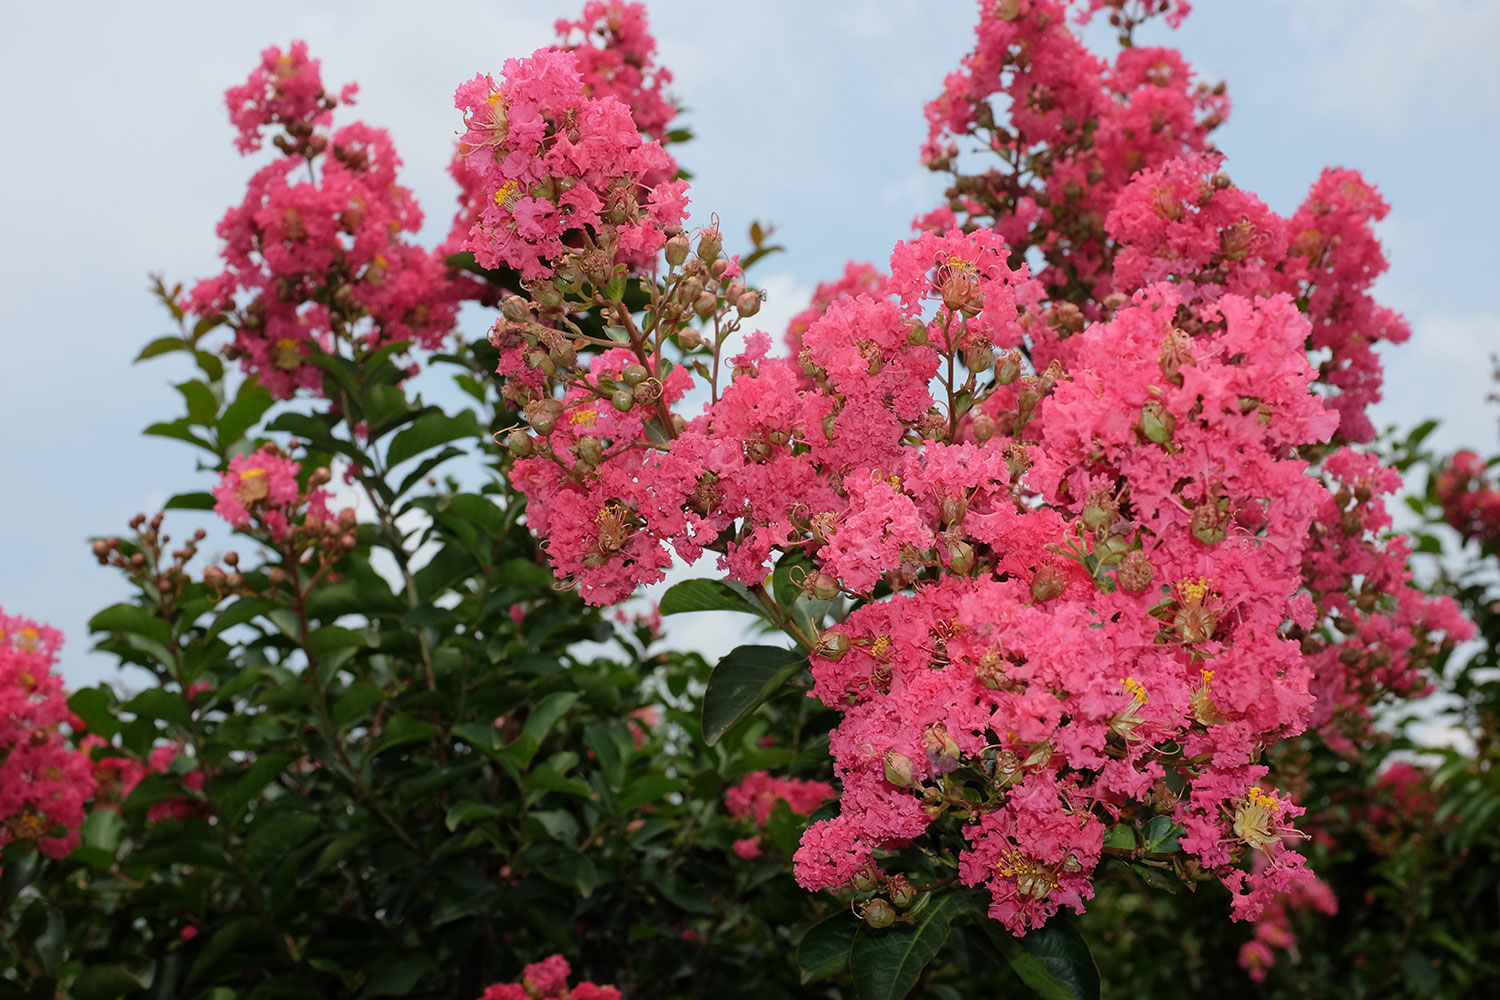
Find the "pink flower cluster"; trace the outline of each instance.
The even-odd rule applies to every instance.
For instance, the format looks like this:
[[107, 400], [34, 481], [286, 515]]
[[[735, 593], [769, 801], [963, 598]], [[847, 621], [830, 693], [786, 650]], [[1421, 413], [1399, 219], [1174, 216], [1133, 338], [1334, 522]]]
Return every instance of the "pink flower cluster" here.
[[[181, 748], [174, 744], [162, 744], [153, 748], [148, 760], [143, 763], [121, 756], [103, 756], [92, 763], [99, 790], [96, 804], [107, 806], [117, 811], [144, 777], [150, 774], [169, 774]], [[191, 797], [183, 796], [163, 800], [148, 807], [147, 818], [151, 823], [171, 819], [186, 819], [207, 814], [204, 804]], [[207, 777], [200, 767], [179, 775], [184, 788], [199, 791], [203, 789]], [[102, 739], [91, 735], [84, 740], [85, 747], [92, 749], [108, 745]]]
[[1487, 549], [1500, 543], [1500, 489], [1486, 477], [1490, 466], [1474, 452], [1466, 450], [1456, 453], [1434, 477], [1434, 489], [1438, 503], [1442, 506], [1444, 519], [1467, 540], [1474, 540]]
[[1255, 982], [1263, 982], [1267, 977], [1268, 969], [1275, 964], [1277, 950], [1284, 951], [1297, 961], [1297, 939], [1290, 926], [1290, 916], [1297, 912], [1317, 912], [1329, 917], [1338, 913], [1338, 902], [1330, 887], [1320, 879], [1314, 878], [1297, 884], [1287, 892], [1277, 897], [1255, 923], [1254, 936], [1241, 947], [1238, 958], [1239, 964]]
[[1328, 457], [1322, 466], [1331, 488], [1322, 494], [1303, 558], [1303, 586], [1318, 608], [1318, 620], [1338, 623], [1341, 641], [1330, 641], [1331, 631], [1304, 634], [1301, 645], [1313, 672], [1314, 713], [1310, 721], [1336, 749], [1348, 750], [1369, 731], [1370, 707], [1386, 696], [1419, 697], [1431, 692], [1426, 675], [1427, 660], [1440, 648], [1439, 633], [1456, 642], [1472, 637], [1474, 628], [1448, 598], [1430, 598], [1410, 585], [1410, 539], [1391, 533], [1392, 521], [1383, 498], [1401, 488], [1400, 474], [1371, 455], [1344, 448]]
[[267, 126], [280, 126], [292, 141], [306, 141], [313, 135], [313, 130], [330, 124], [332, 111], [339, 103], [352, 104], [357, 91], [357, 84], [346, 84], [337, 99], [325, 91], [321, 78], [319, 61], [309, 58], [306, 42], [294, 41], [287, 53], [273, 45], [262, 52], [260, 65], [253, 70], [245, 83], [228, 89], [225, 96], [231, 122], [239, 133], [235, 143], [241, 153], [250, 153], [262, 148], [261, 130]]
[[[1190, 298], [1286, 291], [1312, 321], [1308, 350], [1326, 353], [1317, 375], [1328, 406], [1342, 418], [1337, 433], [1341, 441], [1368, 442], [1375, 434], [1364, 409], [1380, 399], [1381, 367], [1373, 345], [1405, 341], [1410, 332], [1401, 316], [1375, 303], [1369, 289], [1387, 265], [1371, 226], [1388, 212], [1384, 200], [1355, 170], [1326, 169], [1290, 220], [1274, 214], [1256, 196], [1233, 185], [1207, 138], [1230, 111], [1222, 88], [1194, 82], [1192, 69], [1175, 50], [1124, 45], [1112, 66], [1091, 54], [1067, 25], [1067, 10], [1080, 0], [1006, 0], [982, 4], [975, 49], [927, 109], [931, 132], [922, 156], [931, 168], [954, 174], [948, 204], [917, 220], [922, 228], [946, 229], [957, 221], [995, 228], [1015, 254], [1033, 253], [1046, 263], [1037, 274], [1051, 303], [1081, 309], [1090, 320], [1112, 292], [1127, 295], [1166, 277], [1185, 283]], [[1125, 30], [1164, 11], [1161, 6], [1091, 1], [1074, 18], [1083, 23], [1105, 7]], [[998, 163], [975, 176], [958, 172], [961, 138]], [[1166, 20], [1174, 27], [1187, 12], [1187, 4], [1165, 5]], [[996, 97], [1009, 106], [1009, 120], [997, 122]]]
[[588, 0], [578, 20], [559, 19], [555, 26], [561, 49], [574, 53], [587, 95], [597, 98], [614, 97], [629, 108], [640, 133], [665, 141], [677, 109], [663, 91], [673, 78], [670, 70], [656, 63], [656, 41], [650, 33], [645, 4], [618, 0]]
[[660, 249], [666, 238], [663, 229], [681, 223], [686, 209], [686, 181], [675, 180], [676, 164], [657, 141], [645, 141], [626, 104], [613, 95], [592, 96], [586, 91], [577, 53], [545, 49], [524, 60], [507, 60], [500, 83], [482, 73], [460, 87], [454, 97], [466, 125], [458, 154], [485, 197], [465, 245], [483, 267], [510, 266], [527, 279], [544, 278], [580, 239], [600, 258], [588, 269], [591, 279], [603, 285], [613, 278], [616, 267], [639, 262]]
[[82, 725], [68, 708], [61, 677], [53, 673], [62, 640], [61, 632], [28, 619], [0, 613], [0, 848], [16, 840], [31, 841], [52, 858], [64, 857], [79, 843], [86, 803], [93, 795], [96, 785], [87, 754], [71, 747], [60, 726], [67, 726], [76, 734]]
[[429, 350], [439, 347], [453, 327], [460, 294], [442, 260], [403, 236], [419, 230], [423, 216], [411, 192], [397, 182], [398, 158], [387, 132], [357, 122], [328, 134], [331, 110], [339, 102], [323, 93], [316, 61], [307, 59], [305, 45], [297, 42], [289, 56], [270, 48], [246, 85], [230, 89], [228, 98], [242, 153], [259, 147], [259, 129], [278, 124], [286, 130], [275, 143], [285, 153], [252, 176], [244, 201], [228, 212], [218, 226], [225, 269], [193, 288], [184, 305], [195, 316], [226, 321], [235, 332], [230, 352], [277, 397], [287, 398], [300, 389], [321, 391], [322, 372], [310, 359], [318, 352], [333, 353], [341, 341], [369, 349], [404, 341]]
[[584, 982], [569, 987], [567, 981], [571, 974], [569, 963], [560, 955], [553, 955], [542, 961], [526, 965], [520, 984], [498, 984], [488, 987], [478, 1000], [619, 1000], [621, 994], [615, 987]]
[[[1228, 106], [1167, 50], [1126, 50], [1111, 68], [1086, 54], [1054, 0], [982, 4], [979, 48], [929, 111], [935, 132], [983, 136], [1002, 159], [1048, 157], [1024, 194], [1001, 175], [978, 186], [960, 175], [952, 207], [890, 253], [888, 274], [854, 264], [792, 323], [793, 358], [769, 357], [770, 336], [751, 330], [733, 358], [727, 338], [760, 309], [715, 225], [690, 236], [639, 198], [650, 186], [631, 158], [648, 147], [618, 109], [589, 101], [565, 55], [548, 50], [508, 65], [502, 86], [481, 77], [460, 91], [471, 146], [497, 210], [470, 237], [477, 256], [523, 268], [528, 295], [507, 298], [493, 335], [507, 389], [530, 427], [509, 432], [515, 479], [556, 572], [595, 604], [614, 603], [705, 551], [810, 653], [814, 696], [844, 714], [831, 740], [841, 813], [808, 829], [796, 858], [796, 877], [809, 889], [890, 885], [880, 861], [930, 833], [957, 832], [967, 846], [954, 859], [964, 883], [989, 888], [992, 915], [1018, 934], [1088, 900], [1107, 829], [1146, 808], [1182, 825], [1183, 877], [1222, 879], [1244, 920], [1310, 874], [1286, 841], [1302, 808], [1264, 784], [1263, 749], [1315, 725], [1333, 739], [1362, 739], [1374, 700], [1421, 694], [1427, 659], [1468, 630], [1452, 602], [1427, 600], [1409, 584], [1407, 541], [1389, 535], [1382, 497], [1400, 482], [1367, 455], [1326, 445], [1373, 396], [1310, 362], [1309, 351], [1340, 356], [1339, 305], [1313, 308], [1302, 235], [1226, 179], [1203, 137]], [[847, 618], [823, 633], [779, 607], [763, 584], [784, 559], [809, 598], [852, 602]], [[1366, 271], [1374, 264], [1357, 238], [1374, 208], [1341, 183], [1339, 206], [1315, 213]], [[1341, 304], [1368, 287], [1336, 254], [1319, 265]], [[607, 169], [585, 147], [616, 122]], [[627, 273], [650, 301], [633, 311], [620, 298]], [[1003, 127], [985, 102], [1003, 92], [1012, 107]], [[599, 210], [609, 190], [637, 200], [616, 213]], [[1124, 24], [1155, 5], [1109, 4]], [[697, 415], [677, 411], [693, 389], [708, 401]], [[1045, 263], [1037, 279], [1022, 261], [1034, 250]], [[935, 166], [954, 154], [928, 147]]]
[[[644, 4], [611, 0], [589, 0], [578, 20], [559, 19], [554, 26], [558, 36], [557, 50], [573, 54], [584, 93], [591, 97], [613, 97], [627, 106], [640, 133], [666, 143], [676, 108], [662, 91], [673, 80], [669, 70], [657, 64], [656, 41], [650, 33]], [[467, 167], [468, 145], [460, 139], [448, 171], [460, 187], [459, 206], [448, 237], [438, 252], [444, 257], [462, 251], [495, 189], [487, 186], [485, 175]], [[484, 298], [491, 294], [489, 285], [475, 285], [470, 291], [474, 297]], [[677, 171], [674, 161], [671, 168], [673, 176]]]
[[319, 522], [331, 521], [327, 505], [329, 494], [322, 489], [310, 488], [304, 493], [297, 480], [300, 466], [270, 445], [253, 453], [234, 456], [212, 491], [216, 502], [213, 510], [235, 528], [247, 528], [253, 524], [266, 528], [277, 542], [283, 540], [295, 518]]
[[[757, 827], [764, 827], [777, 801], [785, 802], [793, 814], [810, 815], [824, 802], [837, 797], [837, 791], [827, 782], [776, 777], [765, 771], [755, 771], [725, 792], [725, 804], [731, 816], [751, 822]], [[748, 859], [758, 856], [761, 852], [759, 835], [735, 841], [734, 850], [740, 857]]]

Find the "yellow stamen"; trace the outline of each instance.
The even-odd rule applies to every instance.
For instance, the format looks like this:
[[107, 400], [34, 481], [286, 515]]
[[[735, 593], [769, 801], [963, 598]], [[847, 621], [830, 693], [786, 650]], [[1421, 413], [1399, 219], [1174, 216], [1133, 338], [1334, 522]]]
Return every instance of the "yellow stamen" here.
[[1143, 684], [1132, 676], [1126, 676], [1121, 682], [1125, 689], [1130, 694], [1143, 705], [1149, 701], [1146, 689]]
[[588, 425], [595, 421], [597, 417], [596, 411], [589, 409], [580, 409], [572, 412], [569, 416], [570, 423], [574, 425]]

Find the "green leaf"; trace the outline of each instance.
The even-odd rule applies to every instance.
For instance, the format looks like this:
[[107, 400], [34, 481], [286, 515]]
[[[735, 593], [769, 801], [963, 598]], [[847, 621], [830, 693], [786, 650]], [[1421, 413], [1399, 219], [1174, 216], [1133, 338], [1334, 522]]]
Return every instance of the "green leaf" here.
[[730, 728], [750, 714], [786, 681], [806, 665], [807, 657], [801, 650], [759, 645], [748, 645], [736, 648], [719, 661], [709, 678], [703, 700], [702, 721], [704, 740], [710, 746], [715, 745]]
[[135, 363], [178, 350], [191, 350], [191, 345], [180, 336], [168, 335], [156, 339], [147, 344], [135, 358]]
[[161, 688], [149, 688], [125, 703], [121, 707], [121, 711], [129, 713], [138, 718], [160, 720], [184, 727], [191, 725], [191, 713], [187, 701], [181, 694]]
[[797, 947], [796, 960], [803, 985], [840, 974], [848, 968], [852, 943], [862, 923], [851, 914], [842, 910], [807, 929]]
[[438, 412], [426, 414], [394, 436], [387, 452], [387, 465], [393, 467], [429, 449], [458, 439], [479, 436], [480, 428], [472, 413], [466, 411], [456, 417]]
[[1071, 921], [1059, 915], [1052, 918], [1044, 927], [1030, 931], [1024, 938], [1018, 940], [1002, 929], [994, 934], [1011, 967], [1023, 982], [1045, 1000], [1098, 1000], [1100, 993], [1100, 976], [1087, 945]]
[[241, 774], [229, 782], [227, 788], [215, 796], [225, 816], [234, 817], [253, 800], [293, 762], [299, 758], [298, 754], [283, 751], [264, 754], [260, 756]]
[[119, 722], [114, 713], [115, 698], [112, 691], [103, 684], [97, 687], [81, 689], [68, 698], [67, 704], [71, 711], [81, 719], [88, 731], [107, 739], [112, 738], [119, 729]]
[[707, 579], [695, 579], [678, 583], [667, 590], [660, 601], [659, 612], [663, 615], [712, 610], [725, 610], [753, 614], [764, 618], [766, 612], [754, 601], [748, 589], [737, 583]]
[[214, 508], [216, 501], [210, 492], [189, 492], [175, 495], [165, 503], [164, 509], [169, 510], [175, 509], [208, 511]]
[[935, 896], [917, 915], [915, 925], [898, 925], [878, 931], [863, 925], [859, 928], [850, 951], [850, 968], [859, 1000], [903, 1000], [915, 985], [925, 967], [938, 953], [946, 943], [952, 922], [970, 909], [968, 896], [954, 891]]
[[1185, 828], [1175, 823], [1171, 816], [1156, 816], [1147, 824], [1144, 834], [1147, 850], [1156, 853], [1170, 853], [1180, 849], [1178, 841]]
[[575, 692], [553, 692], [540, 700], [528, 715], [521, 734], [506, 748], [508, 754], [522, 767], [528, 766], [550, 730], [556, 723], [579, 699], [580, 693]]
[[189, 419], [192, 423], [211, 427], [215, 425], [219, 407], [219, 403], [210, 386], [200, 380], [192, 380], [178, 384], [176, 388], [186, 401]]
[[89, 628], [93, 631], [124, 632], [143, 636], [161, 644], [170, 643], [171, 633], [168, 624], [145, 609], [131, 604], [120, 603], [102, 610], [89, 620]]
[[206, 638], [212, 638], [228, 628], [248, 622], [258, 616], [281, 607], [278, 603], [262, 598], [245, 597], [239, 599], [219, 614], [207, 631]]
[[648, 775], [639, 780], [619, 799], [618, 807], [621, 814], [629, 814], [648, 802], [652, 802], [671, 794], [682, 791], [687, 785], [681, 779], [668, 777], [661, 775]]
[[360, 998], [370, 998], [386, 996], [404, 996], [410, 993], [421, 979], [435, 972], [436, 962], [430, 957], [424, 955], [403, 959], [378, 969], [371, 976], [368, 984], [361, 994]]
[[156, 423], [147, 427], [143, 433], [149, 436], [167, 437], [193, 444], [218, 457], [220, 452], [213, 444], [193, 433], [190, 429], [190, 421], [184, 417], [174, 421]]
[[473, 823], [477, 821], [493, 818], [502, 814], [500, 809], [488, 803], [470, 801], [457, 803], [448, 810], [445, 817], [445, 826], [451, 832], [455, 831], [459, 826]]
[[75, 979], [68, 994], [74, 1000], [116, 1000], [133, 992], [144, 988], [144, 984], [125, 968], [119, 965], [102, 965], [83, 969]]
[[419, 742], [431, 738], [440, 732], [439, 727], [431, 723], [408, 716], [398, 715], [387, 722], [379, 740], [371, 747], [370, 756], [376, 756], [386, 750], [399, 746]]
[[216, 429], [220, 444], [226, 447], [235, 443], [260, 419], [274, 402], [268, 391], [252, 379], [243, 383], [235, 401], [228, 406], [217, 422]]

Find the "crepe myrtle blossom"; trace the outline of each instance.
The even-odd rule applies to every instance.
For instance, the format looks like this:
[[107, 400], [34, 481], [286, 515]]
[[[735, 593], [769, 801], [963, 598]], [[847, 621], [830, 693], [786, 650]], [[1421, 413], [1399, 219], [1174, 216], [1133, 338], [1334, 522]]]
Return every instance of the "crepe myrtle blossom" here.
[[399, 342], [434, 351], [448, 338], [465, 290], [441, 259], [411, 240], [424, 219], [412, 192], [397, 181], [401, 161], [386, 131], [357, 122], [333, 130], [332, 110], [353, 100], [352, 84], [337, 99], [323, 90], [317, 60], [309, 59], [305, 43], [295, 42], [287, 54], [269, 48], [245, 84], [229, 89], [226, 98], [242, 154], [260, 149], [262, 129], [280, 129], [273, 142], [281, 154], [252, 175], [242, 202], [228, 211], [219, 224], [224, 270], [196, 284], [181, 306], [208, 328], [223, 323], [233, 334], [224, 351], [279, 399], [301, 391], [322, 392], [322, 371], [311, 360], [317, 353], [337, 353], [343, 344], [368, 350]]
[[69, 710], [61, 676], [54, 672], [63, 637], [59, 631], [24, 617], [9, 615], [0, 610], [0, 848], [17, 840], [31, 842], [49, 857], [59, 858], [68, 854], [80, 841], [80, 829], [86, 817], [85, 805], [93, 796], [97, 785], [87, 752], [71, 746], [63, 727], [76, 734], [82, 731], [81, 721]]
[[487, 988], [479, 1000], [620, 1000], [620, 993], [615, 987], [584, 982], [569, 987], [567, 982], [571, 974], [569, 963], [560, 955], [552, 955], [544, 960], [526, 965], [519, 983], [496, 984]]
[[[853, 264], [787, 330], [792, 356], [772, 356], [770, 335], [751, 326], [760, 304], [716, 223], [685, 231], [686, 186], [622, 101], [586, 84], [577, 54], [546, 49], [460, 87], [464, 160], [485, 205], [466, 242], [480, 263], [520, 270], [522, 293], [504, 298], [491, 338], [519, 423], [502, 436], [555, 573], [594, 604], [613, 604], [705, 553], [811, 656], [812, 696], [841, 715], [830, 737], [839, 813], [808, 828], [793, 864], [806, 889], [883, 893], [865, 919], [887, 923], [913, 898], [904, 852], [943, 843], [963, 884], [988, 889], [991, 915], [1018, 935], [1091, 898], [1107, 831], [1132, 816], [1167, 816], [1184, 830], [1172, 861], [1182, 878], [1223, 882], [1236, 918], [1252, 919], [1310, 875], [1294, 844], [1300, 808], [1258, 763], [1267, 747], [1310, 730], [1343, 749], [1370, 739], [1370, 705], [1423, 693], [1427, 663], [1470, 629], [1450, 601], [1426, 598], [1411, 585], [1406, 539], [1392, 534], [1383, 502], [1400, 478], [1353, 445], [1368, 438], [1362, 410], [1379, 396], [1369, 341], [1400, 339], [1400, 323], [1367, 299], [1371, 276], [1385, 265], [1368, 227], [1385, 207], [1356, 174], [1326, 173], [1290, 221], [1232, 182], [1208, 136], [1229, 110], [1221, 88], [1197, 81], [1178, 52], [1126, 45], [1112, 62], [1089, 54], [1074, 29], [1104, 9], [1126, 39], [1148, 12], [1179, 21], [1188, 5], [1009, 0], [981, 3], [975, 50], [927, 110], [932, 133], [923, 160], [953, 176], [948, 199], [892, 250], [883, 269]], [[802, 620], [775, 600], [766, 577], [790, 564], [792, 582], [814, 602], [842, 599], [848, 612], [832, 623]], [[982, 173], [960, 172], [973, 156], [988, 158]]]

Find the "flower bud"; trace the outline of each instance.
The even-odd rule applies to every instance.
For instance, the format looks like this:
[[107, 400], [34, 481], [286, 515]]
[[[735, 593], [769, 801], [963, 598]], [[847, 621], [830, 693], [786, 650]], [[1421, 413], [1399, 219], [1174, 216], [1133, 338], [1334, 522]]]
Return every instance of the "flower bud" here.
[[1092, 530], [1097, 530], [1113, 523], [1118, 515], [1117, 508], [1106, 491], [1099, 490], [1088, 493], [1082, 514], [1083, 525]]
[[808, 592], [817, 600], [831, 600], [839, 594], [840, 590], [836, 579], [828, 573], [820, 572], [813, 577], [808, 587]]
[[1189, 522], [1190, 532], [1194, 538], [1206, 545], [1216, 545], [1227, 537], [1228, 518], [1221, 515], [1216, 502], [1208, 501], [1193, 509]]
[[507, 437], [506, 444], [508, 449], [516, 458], [523, 459], [532, 455], [535, 449], [533, 439], [523, 429], [517, 428], [511, 431]]
[[636, 398], [630, 390], [622, 388], [616, 390], [611, 397], [611, 403], [619, 412], [626, 412], [630, 410]]
[[961, 496], [954, 496], [950, 495], [944, 497], [939, 506], [939, 512], [943, 525], [950, 528], [962, 522], [967, 513], [968, 507], [967, 500]]
[[873, 928], [879, 929], [889, 927], [895, 922], [897, 914], [893, 907], [886, 900], [876, 897], [865, 902], [860, 909], [860, 914], [867, 924]]
[[761, 297], [759, 291], [749, 290], [735, 298], [736, 310], [741, 317], [748, 318], [754, 316], [760, 311]]
[[682, 350], [687, 351], [696, 349], [704, 343], [699, 331], [693, 327], [685, 327], [677, 333], [678, 343]]
[[917, 892], [906, 877], [900, 873], [890, 877], [887, 884], [887, 888], [892, 904], [897, 907], [903, 909], [910, 907], [917, 897]]
[[592, 467], [597, 466], [602, 459], [602, 443], [598, 437], [591, 435], [583, 435], [578, 440], [575, 446], [575, 451], [580, 461]]
[[1049, 565], [1044, 565], [1037, 570], [1033, 579], [1031, 590], [1034, 599], [1039, 602], [1045, 602], [1061, 595], [1066, 585], [1063, 575], [1055, 568]]
[[530, 307], [528, 302], [523, 298], [517, 295], [510, 295], [503, 300], [501, 306], [502, 316], [514, 322], [523, 322], [530, 319]]
[[1018, 351], [1012, 349], [1005, 352], [995, 361], [995, 381], [1002, 386], [1011, 384], [1021, 375], [1023, 368], [1023, 357]]
[[831, 631], [821, 634], [813, 653], [822, 658], [836, 661], [842, 658], [848, 651], [850, 647], [849, 637], [844, 632]]
[[1143, 593], [1150, 585], [1154, 575], [1150, 562], [1143, 551], [1137, 549], [1127, 554], [1116, 572], [1116, 579], [1122, 589], [1130, 593]]
[[729, 263], [728, 259], [721, 258], [714, 261], [710, 267], [710, 273], [716, 279], [721, 278], [728, 269]]
[[962, 576], [966, 575], [972, 570], [975, 563], [975, 552], [971, 544], [961, 540], [950, 543], [947, 547], [951, 572]]
[[974, 415], [972, 426], [973, 434], [976, 440], [981, 443], [985, 442], [993, 437], [997, 429], [996, 420], [987, 413], [981, 412]]
[[868, 866], [851, 877], [848, 884], [856, 892], [869, 892], [878, 887], [878, 873], [871, 871]]
[[885, 755], [883, 760], [885, 780], [897, 787], [906, 788], [917, 783], [916, 770], [915, 765], [910, 758], [896, 751], [888, 751]]
[[659, 381], [653, 379], [643, 382], [636, 386], [633, 391], [634, 399], [639, 403], [648, 405], [654, 403], [661, 397], [662, 387]]
[[701, 318], [707, 318], [716, 312], [718, 305], [718, 299], [712, 292], [704, 291], [692, 303], [693, 311]]
[[625, 367], [621, 373], [621, 380], [629, 387], [634, 388], [647, 379], [650, 373], [646, 367], [640, 364], [632, 364]]
[[980, 372], [988, 370], [995, 364], [996, 358], [993, 347], [988, 344], [978, 344], [965, 349], [964, 354], [964, 364], [971, 372]]
[[715, 261], [722, 249], [722, 241], [720, 232], [716, 226], [710, 226], [703, 229], [700, 234], [700, 238], [697, 252], [700, 259], [706, 262]]
[[1175, 419], [1158, 399], [1149, 399], [1143, 405], [1138, 424], [1140, 432], [1148, 439], [1157, 444], [1165, 444], [1171, 440], [1175, 427]]
[[684, 235], [679, 234], [667, 240], [664, 249], [665, 257], [669, 266], [675, 268], [681, 266], [686, 259], [690, 249], [690, 242]]

